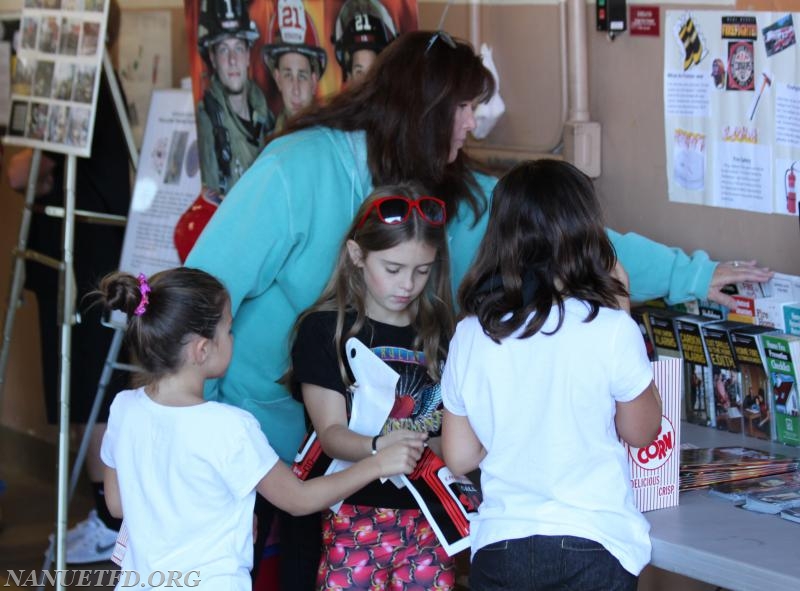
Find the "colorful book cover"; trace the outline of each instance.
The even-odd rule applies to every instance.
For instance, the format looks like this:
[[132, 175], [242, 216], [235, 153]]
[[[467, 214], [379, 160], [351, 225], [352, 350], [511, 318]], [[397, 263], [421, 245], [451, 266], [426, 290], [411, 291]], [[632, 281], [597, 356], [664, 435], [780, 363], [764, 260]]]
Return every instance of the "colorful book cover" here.
[[643, 338], [649, 359], [651, 362], [657, 360], [657, 355], [651, 329], [649, 324], [648, 313], [648, 308], [643, 306], [633, 306], [631, 309], [631, 316], [638, 325]]
[[685, 417], [688, 422], [696, 424], [715, 427], [716, 421], [714, 391], [714, 385], [707, 351], [702, 332], [702, 326], [714, 322], [699, 315], [682, 315], [674, 319], [675, 328], [680, 345], [684, 361], [684, 375], [685, 379], [684, 396]]
[[776, 332], [768, 327], [749, 325], [743, 325], [743, 327], [732, 330], [729, 334], [736, 364], [739, 368], [740, 387], [744, 397], [742, 410], [744, 422], [744, 431], [747, 436], [767, 440], [774, 439], [772, 416], [775, 414], [770, 402], [769, 391], [769, 383], [763, 346], [760, 335]]
[[656, 349], [656, 354], [657, 358], [668, 357], [681, 357], [681, 351], [674, 324], [674, 319], [682, 314], [676, 311], [663, 308], [659, 308], [648, 306], [646, 316]]
[[698, 300], [698, 314], [718, 321], [722, 321], [727, 320], [728, 312], [728, 308], [716, 302], [707, 299]]
[[735, 360], [729, 336], [731, 331], [744, 326], [740, 323], [731, 321], [724, 321], [703, 325], [701, 328], [711, 367], [712, 383], [715, 409], [716, 427], [720, 429], [725, 429], [732, 433], [743, 434], [743, 398], [738, 367]]
[[800, 407], [798, 399], [798, 363], [800, 363], [800, 337], [793, 335], [774, 334], [762, 336], [768, 372], [770, 393], [774, 410], [775, 436], [778, 442], [788, 445], [800, 446]]
[[784, 331], [788, 334], [796, 335], [800, 336], [800, 302], [791, 302], [783, 305]]

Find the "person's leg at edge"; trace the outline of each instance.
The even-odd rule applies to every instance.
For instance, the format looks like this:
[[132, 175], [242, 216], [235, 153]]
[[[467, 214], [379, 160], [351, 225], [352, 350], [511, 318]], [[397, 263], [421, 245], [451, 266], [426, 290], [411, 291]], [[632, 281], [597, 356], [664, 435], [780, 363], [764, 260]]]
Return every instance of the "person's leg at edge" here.
[[281, 587], [283, 591], [314, 591], [322, 545], [322, 536], [321, 513], [316, 513], [296, 517], [278, 509], [279, 529], [279, 554]]

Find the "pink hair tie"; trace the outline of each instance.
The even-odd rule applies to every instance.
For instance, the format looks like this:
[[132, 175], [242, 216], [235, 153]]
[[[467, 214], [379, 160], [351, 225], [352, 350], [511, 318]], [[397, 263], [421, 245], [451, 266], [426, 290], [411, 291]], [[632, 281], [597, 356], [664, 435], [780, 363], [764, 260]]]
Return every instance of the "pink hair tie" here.
[[148, 294], [151, 292], [151, 288], [148, 283], [145, 274], [140, 273], [137, 278], [139, 285], [139, 290], [141, 294], [141, 298], [139, 304], [133, 313], [137, 316], [142, 316], [146, 311], [149, 300]]

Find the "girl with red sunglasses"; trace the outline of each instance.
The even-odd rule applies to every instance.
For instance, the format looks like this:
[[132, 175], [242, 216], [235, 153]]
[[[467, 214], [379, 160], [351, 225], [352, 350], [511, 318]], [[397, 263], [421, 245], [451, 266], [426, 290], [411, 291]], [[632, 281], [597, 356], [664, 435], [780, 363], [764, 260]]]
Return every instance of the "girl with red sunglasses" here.
[[[439, 376], [453, 324], [444, 202], [425, 195], [409, 184], [378, 189], [364, 202], [354, 218], [339, 251], [334, 272], [321, 296], [296, 322], [292, 350], [292, 370], [287, 380], [295, 397], [303, 403], [325, 453], [330, 457], [355, 462], [391, 445], [422, 440], [438, 453], [442, 410]], [[316, 589], [400, 589], [405, 584], [418, 588], [452, 589], [455, 581], [454, 567], [410, 493], [389, 482], [375, 481], [346, 499], [337, 512], [326, 511], [322, 519], [322, 556], [317, 574]], [[374, 437], [361, 435], [348, 428], [348, 396], [354, 381], [345, 353], [345, 341], [355, 336], [399, 374], [394, 406], [380, 433]]]

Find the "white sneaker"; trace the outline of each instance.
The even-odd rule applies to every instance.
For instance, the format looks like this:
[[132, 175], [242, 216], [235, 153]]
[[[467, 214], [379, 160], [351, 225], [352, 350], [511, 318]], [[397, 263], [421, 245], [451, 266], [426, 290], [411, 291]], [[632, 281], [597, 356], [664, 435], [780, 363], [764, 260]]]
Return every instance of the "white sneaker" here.
[[[73, 564], [79, 564], [101, 562], [110, 560], [117, 538], [118, 532], [107, 527], [97, 515], [96, 510], [92, 510], [87, 518], [66, 532], [66, 563]], [[52, 548], [54, 541], [53, 534], [48, 537]]]

